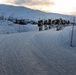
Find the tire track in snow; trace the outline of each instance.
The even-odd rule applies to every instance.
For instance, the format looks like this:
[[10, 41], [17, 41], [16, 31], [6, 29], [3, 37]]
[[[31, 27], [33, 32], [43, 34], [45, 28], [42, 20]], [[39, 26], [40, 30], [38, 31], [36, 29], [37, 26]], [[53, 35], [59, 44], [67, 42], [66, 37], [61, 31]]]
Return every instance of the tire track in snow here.
[[[2, 39], [7, 39], [3, 41], [3, 43], [0, 43], [0, 48], [1, 48], [0, 52], [2, 67], [4, 68], [0, 68], [1, 70], [1, 75], [74, 75], [76, 73], [75, 68], [76, 70], [76, 67], [74, 67], [76, 63], [76, 61], [75, 56], [73, 59], [73, 55], [71, 58], [71, 56], [66, 50], [66, 48], [61, 47], [59, 44], [59, 37], [58, 39], [59, 33], [55, 33], [51, 36], [50, 37], [51, 33], [50, 32], [50, 36], [48, 33], [49, 32], [40, 33], [41, 32], [31, 35], [31, 33], [27, 34], [29, 33], [21, 34], [17, 34], [8, 36], [7, 38], [8, 39], [4, 38]], [[72, 62], [70, 61], [74, 61], [74, 63]], [[71, 69], [72, 67], [72, 71]], [[55, 40], [52, 40], [53, 39]]]
[[[41, 68], [39, 68], [39, 64], [37, 63], [35, 56], [31, 53], [31, 49], [30, 46], [32, 46], [32, 44], [29, 43], [30, 39], [29, 37], [28, 40], [26, 42], [28, 41], [29, 44], [27, 44], [25, 46], [27, 45], [28, 47], [25, 49], [26, 52], [27, 52], [27, 54], [25, 54], [25, 58], [27, 60], [27, 62], [26, 61], [22, 62], [24, 66], [25, 65], [26, 66], [25, 63], [27, 64], [27, 73], [28, 75], [40, 75], [41, 74], [41, 75], [46, 75], [46, 74], [43, 74], [46, 73], [46, 72], [43, 73], [42, 71]], [[19, 56], [20, 54], [18, 54], [18, 51], [16, 52], [20, 60], [23, 61], [21, 58], [21, 56]], [[23, 49], [20, 50], [21, 52], [19, 52], [19, 53], [22, 53], [24, 55], [24, 53], [22, 53], [22, 51], [24, 52], [24, 50]], [[25, 42], [21, 46], [24, 44]], [[26, 49], [28, 49], [27, 51]], [[24, 57], [22, 57], [23, 59]], [[26, 58], [26, 57], [28, 57]], [[29, 58], [27, 59], [27, 58]], [[26, 62], [24, 63], [24, 62]], [[33, 63], [35, 63], [33, 64]], [[37, 71], [35, 72], [35, 71]], [[23, 38], [22, 38], [23, 39]], [[21, 51], [22, 50], [22, 51]], [[36, 65], [35, 65], [36, 64]], [[38, 67], [37, 66], [38, 66]], [[42, 72], [42, 73], [41, 72]]]
[[[25, 65], [25, 67], [23, 66], [23, 62], [20, 60], [19, 55], [18, 56], [16, 52], [19, 51], [20, 49], [18, 48], [20, 45], [19, 44], [21, 42], [22, 39], [25, 39], [25, 38], [23, 38], [21, 37], [21, 34], [19, 39], [19, 36], [16, 36], [16, 35], [14, 37], [12, 36], [11, 37], [8, 37], [8, 39], [6, 39], [6, 41], [4, 40], [4, 42], [0, 45], [0, 47], [3, 47], [1, 48], [2, 50], [1, 51], [2, 51], [2, 54], [1, 57], [2, 57], [2, 67], [3, 67], [3, 70], [2, 71], [5, 70], [2, 75], [6, 74], [7, 75], [11, 74], [12, 75], [14, 74], [14, 75], [17, 75], [17, 72], [19, 68], [21, 69], [22, 68], [22, 70], [18, 72], [20, 72], [20, 74], [18, 74], [18, 75], [28, 75], [29, 74], [28, 72], [25, 73], [25, 71], [29, 71], [30, 72], [30, 75], [33, 75], [34, 74], [34, 72], [32, 72], [32, 69], [30, 69], [30, 66]], [[15, 68], [13, 66], [16, 65], [17, 68]], [[15, 69], [15, 71], [16, 73], [15, 74], [13, 70]], [[12, 61], [13, 63], [9, 62]], [[16, 50], [15, 52], [14, 49]], [[28, 40], [26, 39], [26, 41]], [[19, 65], [19, 67], [17, 65]], [[33, 74], [31, 74], [31, 73], [33, 73]], [[17, 63], [17, 64], [14, 64]], [[16, 37], [18, 37], [16, 38]], [[20, 38], [22, 38], [20, 39]], [[21, 40], [19, 41], [19, 40]], [[10, 67], [8, 68], [8, 67]], [[29, 39], [29, 38], [28, 39]], [[17, 46], [18, 46], [18, 47]], [[14, 47], [14, 48], [13, 47]], [[13, 48], [13, 49], [12, 48]], [[17, 50], [16, 49], [17, 49]], [[10, 57], [9, 56], [10, 56]], [[5, 66], [4, 66], [5, 65]], [[14, 69], [13, 68], [14, 68]], [[31, 71], [31, 72], [30, 71]], [[5, 73], [4, 73], [5, 72]]]
[[[47, 37], [46, 36], [43, 37], [45, 38], [45, 42], [44, 42], [44, 39], [41, 39], [40, 37], [38, 41], [36, 41], [34, 45], [37, 46], [35, 45], [41, 39], [41, 42], [40, 43], [42, 43], [44, 45], [46, 43], [47, 46], [45, 48], [43, 48], [44, 46], [42, 46], [42, 48], [41, 48], [41, 45], [38, 47], [38, 50], [35, 52], [35, 51], [32, 52], [35, 54], [35, 56], [38, 56], [39, 59], [41, 62], [42, 60], [45, 61], [45, 66], [47, 64], [48, 67], [48, 64], [49, 64], [49, 66], [51, 66], [52, 67], [52, 69], [50, 68], [51, 71], [52, 69], [57, 70], [61, 73], [61, 72], [65, 72], [65, 71], [61, 70], [61, 68], [54, 67], [58, 64], [52, 61], [50, 61], [50, 58], [48, 58], [48, 55], [45, 54], [45, 53], [42, 52], [42, 51], [45, 51], [45, 50], [48, 51], [48, 49], [52, 47], [51, 44], [48, 44], [49, 43], [47, 40], [47, 39], [46, 39]], [[53, 70], [52, 72], [54, 72], [53, 75], [54, 75], [54, 73], [56, 74]], [[44, 60], [44, 58], [47, 60]], [[50, 45], [51, 47], [48, 46]], [[40, 58], [42, 59], [40, 60]], [[50, 65], [51, 63], [52, 65]], [[54, 39], [54, 40], [56, 40]], [[44, 50], [44, 49], [46, 49]], [[38, 51], [38, 50], [40, 50]], [[38, 36], [37, 36], [38, 37]], [[37, 40], [37, 39], [36, 39]], [[43, 41], [42, 40], [43, 40]], [[42, 42], [43, 42], [43, 43]], [[55, 43], [55, 42], [54, 42]], [[39, 44], [39, 43], [38, 43]], [[54, 47], [54, 46], [53, 46]], [[48, 61], [48, 62], [47, 61]], [[50, 64], [49, 64], [50, 63]], [[50, 72], [50, 71], [49, 71]]]
[[[1, 51], [2, 57], [1, 55], [2, 59], [2, 65], [1, 65], [3, 69], [2, 68], [2, 72], [4, 70], [3, 74], [1, 75], [4, 75], [5, 72], [5, 75], [8, 75], [9, 73], [9, 71], [7, 74], [8, 69], [5, 69], [5, 65], [4, 67], [6, 61], [9, 59], [5, 60], [6, 57], [5, 57], [7, 53], [8, 54], [9, 45], [12, 43], [13, 43], [13, 37], [11, 36], [12, 37], [7, 37], [9, 38], [5, 40], [7, 41], [3, 40], [5, 41], [0, 45], [0, 49], [3, 45], [3, 49], [1, 50], [2, 52]], [[10, 71], [10, 74], [13, 75], [13, 73]], [[12, 53], [13, 53], [11, 49], [10, 49]], [[9, 55], [7, 55], [7, 56], [8, 56]], [[14, 57], [13, 58], [14, 60]], [[18, 59], [17, 58], [17, 60], [18, 60]], [[9, 62], [9, 64], [10, 64], [10, 63]], [[7, 65], [7, 64], [6, 63], [6, 65]], [[12, 65], [13, 65], [13, 64], [12, 63]], [[8, 64], [8, 66], [9, 66], [9, 65]], [[6, 72], [6, 70], [7, 70], [7, 71]], [[14, 74], [14, 75], [15, 75], [16, 74]], [[25, 75], [25, 74], [24, 73], [24, 75]]]
[[[4, 57], [5, 59], [3, 52], [6, 50], [1, 48], [6, 46], [4, 45], [8, 43], [7, 42], [11, 40], [11, 38], [9, 39], [8, 40], [9, 36], [6, 37], [6, 36], [0, 41], [1, 43], [0, 44], [0, 50], [1, 62], [1, 69], [0, 67], [1, 71], [0, 69], [2, 75], [4, 75], [3, 73], [5, 73], [5, 75], [7, 75], [8, 75], [6, 69], [5, 71], [5, 67], [4, 64], [5, 66], [4, 61]], [[1, 42], [1, 41], [2, 41], [3, 42]], [[11, 73], [11, 75], [12, 75], [12, 74]]]
[[[38, 54], [39, 57], [42, 58], [43, 60], [46, 62], [45, 60], [48, 59], [47, 61], [49, 60], [50, 64], [52, 64], [52, 65], [54, 69], [57, 69], [58, 71], [57, 72], [59, 71], [59, 73], [64, 75], [68, 75], [71, 74], [71, 75], [75, 74], [76, 72], [75, 72], [76, 67], [74, 66], [76, 62], [76, 58], [75, 57], [71, 57], [71, 55], [67, 52], [67, 49], [65, 47], [62, 47], [59, 45], [59, 35], [60, 35], [60, 32], [57, 33], [57, 36], [55, 32], [55, 35], [54, 34], [51, 36], [48, 35], [48, 33], [44, 33], [46, 34], [44, 37], [43, 34], [41, 36], [38, 37], [38, 35], [36, 36], [36, 38], [38, 37], [38, 41], [36, 41], [34, 45], [38, 42], [39, 48], [36, 52], [34, 51], [35, 55], [37, 55], [37, 53], [39, 53], [42, 54], [42, 55], [40, 55]], [[43, 54], [47, 58], [44, 60], [44, 58], [42, 58], [43, 57]], [[43, 38], [45, 38], [45, 42], [43, 41], [44, 39]], [[70, 61], [74, 61], [74, 63]], [[47, 39], [50, 39], [49, 41]], [[51, 39], [54, 39], [54, 40], [51, 40]], [[45, 43], [46, 43], [46, 46], [45, 46]], [[46, 35], [48, 35], [48, 37]], [[40, 42], [38, 42], [39, 40]], [[47, 38], [50, 37], [50, 38]], [[53, 42], [51, 43], [51, 42]], [[48, 44], [48, 43], [50, 43]], [[39, 35], [40, 35], [40, 34]], [[36, 39], [37, 40], [37, 39]], [[41, 40], [41, 41], [40, 40]], [[45, 47], [44, 46], [45, 46]], [[44, 47], [44, 48], [43, 47]], [[50, 61], [51, 60], [51, 61]], [[49, 63], [48, 63], [49, 64]], [[70, 65], [71, 65], [71, 66]], [[71, 69], [72, 68], [72, 69]]]

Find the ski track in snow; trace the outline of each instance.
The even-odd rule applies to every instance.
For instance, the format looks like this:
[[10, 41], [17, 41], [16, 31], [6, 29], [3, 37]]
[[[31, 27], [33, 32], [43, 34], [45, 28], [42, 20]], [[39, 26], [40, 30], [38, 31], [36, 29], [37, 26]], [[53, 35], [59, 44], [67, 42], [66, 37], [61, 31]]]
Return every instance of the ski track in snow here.
[[63, 37], [59, 35], [62, 33], [58, 31], [55, 32], [54, 30], [54, 32], [49, 30], [45, 31], [37, 32], [32, 32], [20, 33], [4, 35], [0, 35], [0, 75], [76, 75], [76, 48], [72, 48], [67, 46], [67, 45], [68, 44], [64, 45], [60, 42], [63, 41], [58, 37]]

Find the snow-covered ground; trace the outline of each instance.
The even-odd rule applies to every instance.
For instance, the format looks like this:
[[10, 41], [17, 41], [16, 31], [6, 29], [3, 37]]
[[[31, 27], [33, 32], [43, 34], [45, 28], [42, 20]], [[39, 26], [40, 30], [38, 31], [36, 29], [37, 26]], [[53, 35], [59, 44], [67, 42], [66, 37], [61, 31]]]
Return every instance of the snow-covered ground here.
[[9, 34], [13, 33], [26, 32], [34, 31], [38, 31], [38, 29], [37, 25], [33, 25], [29, 24], [27, 25], [23, 25], [15, 24], [9, 21], [4, 20], [0, 20], [0, 34]]
[[[73, 41], [72, 43], [73, 47], [70, 46], [70, 42], [71, 36], [72, 26], [70, 25], [64, 28], [63, 29], [63, 30], [56, 31], [56, 28], [53, 28], [48, 30], [38, 31], [38, 29], [37, 25], [30, 25], [32, 24], [22, 25], [14, 24], [11, 22], [3, 20], [4, 21], [0, 20], [0, 75], [76, 75], [76, 25], [74, 28], [74, 32]], [[0, 16], [4, 16], [6, 17], [13, 16], [11, 17], [30, 19], [38, 20], [39, 18], [42, 19], [53, 18], [51, 19], [61, 18], [71, 20], [73, 19], [73, 16], [69, 16], [52, 13], [46, 13], [36, 10], [34, 10], [22, 7], [17, 7], [4, 5], [0, 5]]]
[[[76, 36], [74, 35], [73, 39], [73, 43], [74, 47], [71, 47], [70, 45], [70, 41], [71, 31], [72, 27], [70, 26], [67, 27], [62, 30], [58, 31], [57, 32], [55, 28], [48, 30], [39, 32], [38, 29], [37, 25], [24, 25], [20, 27], [21, 29], [20, 28], [21, 33], [18, 33], [19, 25], [11, 23], [12, 22], [2, 22], [1, 20], [0, 25], [0, 32], [1, 30], [0, 39], [0, 75], [76, 75], [76, 40], [75, 42]], [[76, 34], [76, 28], [76, 26], [74, 30], [75, 30], [74, 34]], [[8, 33], [15, 33], [13, 34], [6, 34]], [[3, 28], [3, 32], [2, 30]]]

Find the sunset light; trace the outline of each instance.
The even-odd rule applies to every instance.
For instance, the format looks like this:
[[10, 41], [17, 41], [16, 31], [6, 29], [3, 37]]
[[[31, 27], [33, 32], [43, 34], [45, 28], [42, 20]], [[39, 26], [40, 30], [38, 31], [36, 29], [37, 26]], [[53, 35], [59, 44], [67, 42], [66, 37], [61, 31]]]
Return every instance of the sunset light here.
[[28, 7], [33, 9], [37, 9], [42, 11], [49, 12], [59, 13], [63, 14], [76, 15], [76, 1], [74, 0], [46, 0], [48, 1], [44, 0], [20, 0], [22, 1], [18, 0], [1, 0], [3, 1], [0, 0], [0, 4], [6, 4], [15, 5]]

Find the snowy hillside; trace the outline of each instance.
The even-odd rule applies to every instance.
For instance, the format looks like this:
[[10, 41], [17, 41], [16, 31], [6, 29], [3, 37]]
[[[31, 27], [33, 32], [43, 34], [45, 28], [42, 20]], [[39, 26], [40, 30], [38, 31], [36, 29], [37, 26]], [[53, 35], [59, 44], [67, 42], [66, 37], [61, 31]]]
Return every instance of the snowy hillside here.
[[47, 13], [40, 11], [31, 9], [24, 7], [17, 6], [5, 5], [1, 5], [0, 3], [0, 15], [3, 16], [9, 17], [10, 16], [17, 18], [31, 19], [36, 19], [34, 20], [39, 19], [45, 19], [50, 18], [54, 19], [58, 18], [69, 19], [73, 18], [73, 16], [61, 15], [62, 14], [51, 13]]

